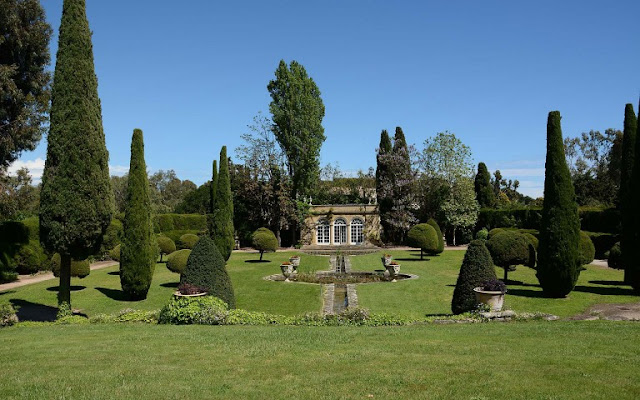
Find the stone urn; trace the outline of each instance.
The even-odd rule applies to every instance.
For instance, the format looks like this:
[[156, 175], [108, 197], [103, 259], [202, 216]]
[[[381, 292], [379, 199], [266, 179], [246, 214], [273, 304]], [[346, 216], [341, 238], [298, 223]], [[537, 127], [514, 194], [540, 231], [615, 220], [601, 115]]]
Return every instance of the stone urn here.
[[386, 264], [386, 269], [389, 276], [392, 279], [391, 282], [396, 282], [396, 277], [398, 276], [400, 269], [400, 264], [395, 263], [391, 263], [387, 265]]
[[484, 304], [488, 305], [491, 309], [491, 311], [497, 312], [502, 310], [504, 299], [505, 292], [499, 291], [492, 291], [484, 290], [483, 287], [477, 287], [473, 289], [475, 293], [476, 298], [476, 302], [480, 304]]
[[291, 256], [289, 260], [293, 268], [294, 273], [296, 273], [300, 263], [300, 256]]
[[174, 292], [174, 297], [178, 298], [182, 297], [186, 298], [190, 298], [204, 296], [208, 295], [208, 292], [203, 292], [192, 294], [183, 294], [179, 291], [175, 291], [177, 292]]
[[293, 273], [293, 265], [290, 263], [284, 263], [280, 265], [280, 266], [282, 273], [285, 278], [285, 282], [290, 282], [289, 278]]

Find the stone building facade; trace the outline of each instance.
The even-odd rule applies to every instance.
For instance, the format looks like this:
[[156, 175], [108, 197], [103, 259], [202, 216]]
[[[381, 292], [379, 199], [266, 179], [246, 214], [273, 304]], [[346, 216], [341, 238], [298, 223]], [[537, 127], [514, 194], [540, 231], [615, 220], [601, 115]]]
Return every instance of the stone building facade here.
[[381, 229], [377, 204], [334, 204], [332, 205], [311, 205], [309, 214], [306, 220], [306, 228], [303, 232], [303, 240], [306, 245], [311, 246], [369, 246], [379, 242]]

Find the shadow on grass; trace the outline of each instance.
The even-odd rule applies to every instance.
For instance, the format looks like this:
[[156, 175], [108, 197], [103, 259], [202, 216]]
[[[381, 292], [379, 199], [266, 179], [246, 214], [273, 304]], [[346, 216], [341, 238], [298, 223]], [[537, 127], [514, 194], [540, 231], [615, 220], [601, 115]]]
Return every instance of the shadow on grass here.
[[543, 292], [541, 291], [537, 291], [526, 289], [518, 289], [508, 288], [507, 293], [509, 295], [517, 296], [521, 297], [538, 298], [543, 298], [545, 297]]
[[17, 292], [14, 290], [8, 290], [10, 291], [0, 292], [0, 296], [11, 294]]
[[108, 272], [108, 275], [112, 275], [119, 276], [120, 274], [120, 272], [118, 271], [111, 271], [113, 272]]
[[620, 285], [624, 285], [626, 284], [622, 281], [617, 281], [597, 280], [592, 280], [588, 282], [592, 284], [605, 285], [611, 285], [615, 286]]
[[[74, 292], [75, 291], [80, 291], [87, 288], [85, 287], [87, 286], [77, 285], [74, 285], [70, 286], [70, 291]], [[57, 292], [59, 291], [59, 286], [52, 286], [45, 289], [48, 291], [55, 292]]]
[[632, 288], [609, 287], [601, 287], [579, 286], [574, 287], [574, 291], [597, 294], [600, 295], [626, 295], [630, 296], [635, 294]]
[[20, 321], [55, 321], [58, 312], [58, 308], [36, 303], [31, 302], [19, 299], [11, 299], [10, 301], [13, 307], [17, 309], [16, 315]]
[[422, 259], [421, 260], [419, 255], [415, 257], [417, 258], [396, 258], [393, 260], [398, 261], [407, 261], [411, 262], [416, 261], [430, 261], [430, 258], [426, 258], [426, 257]]
[[136, 299], [132, 299], [127, 296], [128, 295], [121, 290], [98, 287], [96, 289], [106, 296], [114, 300], [118, 301], [133, 302], [137, 301]]
[[246, 260], [243, 262], [248, 263], [269, 263], [272, 261], [268, 260]]
[[527, 283], [521, 281], [507, 280], [507, 282], [505, 282], [505, 284], [513, 286], [532, 287], [540, 287], [540, 285], [539, 284], [535, 284]]
[[179, 284], [179, 282], [168, 282], [166, 283], [160, 284], [161, 287], [172, 288], [177, 288]]

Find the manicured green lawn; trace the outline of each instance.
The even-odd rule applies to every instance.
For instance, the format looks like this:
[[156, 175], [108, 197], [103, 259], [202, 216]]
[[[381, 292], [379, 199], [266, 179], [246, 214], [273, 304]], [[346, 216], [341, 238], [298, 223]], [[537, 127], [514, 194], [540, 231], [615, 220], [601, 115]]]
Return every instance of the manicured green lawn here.
[[[259, 259], [258, 254], [236, 252], [232, 255], [227, 267], [234, 286], [238, 308], [284, 315], [295, 315], [307, 312], [317, 312], [322, 308], [321, 289], [320, 285], [289, 284], [264, 280], [264, 276], [280, 273], [279, 264], [292, 256], [294, 252], [281, 252], [264, 255], [265, 262], [252, 262]], [[179, 275], [171, 272], [162, 264], [157, 264], [152, 285], [145, 301], [128, 301], [121, 291], [117, 266], [92, 271], [90, 275], [83, 279], [73, 278], [72, 306], [90, 316], [103, 313], [112, 314], [126, 308], [145, 310], [159, 310], [166, 304], [175, 290], [179, 281]], [[9, 302], [22, 308], [22, 312], [36, 313], [49, 319], [54, 318], [57, 311], [57, 280], [50, 280], [0, 293], [0, 302]], [[329, 265], [328, 257], [303, 255], [300, 270], [307, 271], [327, 269]]]
[[[418, 318], [428, 314], [449, 314], [452, 295], [465, 251], [447, 251], [426, 261], [419, 261], [419, 251], [392, 251], [390, 252], [401, 265], [401, 272], [419, 275], [419, 279], [402, 281], [391, 283], [386, 282], [358, 285], [359, 305], [374, 312], [381, 312]], [[575, 290], [565, 299], [549, 299], [542, 297], [542, 291], [535, 276], [535, 270], [519, 265], [516, 271], [509, 273], [509, 280], [520, 282], [508, 285], [508, 292], [505, 298], [505, 306], [518, 312], [544, 312], [564, 317], [582, 313], [591, 305], [602, 303], [640, 302], [640, 297], [633, 295], [631, 288], [620, 284], [623, 277], [622, 271], [590, 265], [581, 274]], [[373, 254], [351, 257], [352, 267], [357, 270], [368, 270], [383, 269], [380, 259], [382, 252]], [[497, 276], [502, 278], [503, 270], [496, 268]]]
[[0, 399], [186, 399], [240, 398], [245, 399], [344, 398], [414, 399], [418, 398], [443, 399], [580, 399], [593, 398], [636, 399], [640, 397], [640, 323], [590, 321], [570, 322], [544, 322], [440, 325], [371, 328], [355, 327], [248, 327], [176, 326], [125, 324], [18, 327], [0, 329], [0, 349], [3, 371], [0, 375]]

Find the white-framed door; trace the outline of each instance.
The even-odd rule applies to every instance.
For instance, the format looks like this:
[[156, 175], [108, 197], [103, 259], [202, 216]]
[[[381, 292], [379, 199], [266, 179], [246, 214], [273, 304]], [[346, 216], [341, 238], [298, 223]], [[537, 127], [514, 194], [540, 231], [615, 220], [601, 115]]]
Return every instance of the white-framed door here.
[[347, 224], [345, 220], [339, 217], [334, 223], [334, 244], [337, 245], [347, 244]]

